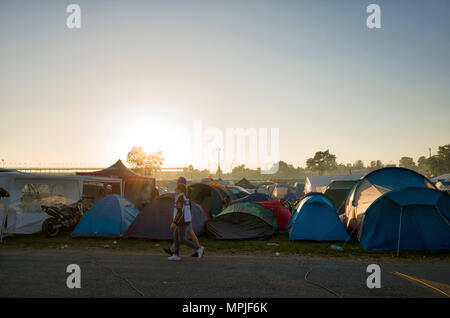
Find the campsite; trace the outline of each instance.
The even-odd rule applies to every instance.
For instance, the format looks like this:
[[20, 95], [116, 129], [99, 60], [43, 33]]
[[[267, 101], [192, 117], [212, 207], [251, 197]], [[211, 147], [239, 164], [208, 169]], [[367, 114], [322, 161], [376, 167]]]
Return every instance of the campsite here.
[[[280, 232], [288, 231], [290, 240], [319, 241], [360, 241], [364, 248], [370, 250], [396, 250], [398, 256], [401, 250], [448, 250], [450, 246], [449, 218], [450, 212], [450, 198], [448, 192], [438, 190], [433, 182], [419, 173], [405, 168], [385, 167], [371, 172], [364, 176], [341, 175], [324, 178], [307, 177], [304, 193], [300, 194], [295, 187], [275, 181], [269, 188], [269, 195], [254, 192], [239, 199], [222, 181], [192, 182], [187, 186], [187, 197], [191, 200], [190, 209], [194, 220], [192, 224], [195, 233], [219, 240], [269, 240]], [[122, 164], [120, 160], [112, 166], [99, 172], [85, 173], [74, 176], [59, 177], [10, 171], [1, 172], [0, 177], [4, 186], [11, 194], [3, 199], [6, 205], [1, 221], [2, 226], [0, 240], [4, 235], [45, 233], [51, 237], [45, 230], [49, 220], [56, 224], [59, 218], [40, 210], [44, 201], [65, 206], [74, 202], [83, 203], [85, 199], [91, 201], [84, 182], [103, 182], [102, 191], [116, 182], [118, 194], [113, 193], [114, 189], [110, 187], [110, 194], [105, 193], [81, 213], [83, 217], [72, 226], [71, 237], [126, 238], [170, 240], [172, 236], [169, 228], [172, 221], [175, 194], [164, 193], [150, 200], [151, 191], [157, 191], [154, 179], [140, 178]], [[353, 179], [345, 188], [347, 193], [340, 196], [339, 207], [345, 205], [344, 214], [333, 202], [329, 184], [335, 185], [337, 181]], [[47, 197], [43, 198], [37, 189], [44, 187], [52, 187]], [[135, 205], [140, 201], [144, 202], [138, 210]]]

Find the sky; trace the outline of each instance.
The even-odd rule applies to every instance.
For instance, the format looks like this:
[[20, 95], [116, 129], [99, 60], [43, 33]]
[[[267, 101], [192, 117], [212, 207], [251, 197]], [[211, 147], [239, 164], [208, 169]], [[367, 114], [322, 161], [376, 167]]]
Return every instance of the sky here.
[[[166, 166], [179, 167], [192, 163], [192, 133], [195, 121], [201, 121], [203, 127], [224, 131], [228, 128], [279, 128], [279, 159], [303, 168], [316, 151], [329, 149], [341, 163], [376, 160], [396, 164], [402, 156], [419, 157], [450, 142], [450, 1], [418, 1], [248, 0], [80, 1], [43, 1], [0, 0], [0, 156], [8, 166], [106, 166], [125, 158], [132, 145], [143, 146], [147, 153], [162, 149]], [[81, 29], [68, 29], [66, 8], [71, 2], [81, 6]], [[372, 2], [381, 7], [381, 29], [368, 29], [366, 8]], [[198, 168], [215, 169], [215, 154]], [[222, 161], [222, 167], [227, 170], [240, 163], [251, 162]]]

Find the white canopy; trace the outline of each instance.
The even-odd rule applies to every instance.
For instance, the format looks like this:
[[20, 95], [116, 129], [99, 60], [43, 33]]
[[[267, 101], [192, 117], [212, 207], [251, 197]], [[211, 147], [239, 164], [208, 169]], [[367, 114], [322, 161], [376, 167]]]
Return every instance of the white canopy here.
[[431, 179], [435, 182], [442, 181], [450, 181], [450, 173], [446, 173], [448, 174], [444, 174], [433, 178]]
[[318, 176], [310, 176], [306, 178], [305, 185], [305, 191], [304, 189], [305, 194], [311, 192], [324, 192], [326, 188], [331, 182], [331, 181], [338, 180], [358, 180], [364, 176], [364, 174], [351, 174], [347, 175], [340, 175]]
[[85, 182], [120, 183], [121, 195], [122, 193], [122, 183], [121, 179], [86, 176], [68, 175], [54, 175], [23, 173], [16, 171], [5, 171], [0, 173], [0, 187], [6, 189], [10, 194], [9, 198], [0, 199], [0, 243], [4, 233], [12, 233], [29, 234], [41, 231], [42, 223], [50, 216], [41, 210], [41, 205], [51, 205], [59, 203], [66, 204], [71, 204], [76, 202], [81, 198], [83, 191], [83, 186]]

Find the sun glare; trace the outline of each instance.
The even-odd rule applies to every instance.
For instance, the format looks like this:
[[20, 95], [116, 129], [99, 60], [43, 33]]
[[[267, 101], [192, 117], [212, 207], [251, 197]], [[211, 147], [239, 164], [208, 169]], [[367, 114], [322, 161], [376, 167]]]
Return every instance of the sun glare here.
[[116, 143], [117, 151], [125, 159], [132, 146], [142, 146], [147, 153], [153, 153], [161, 149], [164, 160], [163, 166], [185, 166], [187, 158], [179, 155], [187, 153], [187, 145], [185, 141], [186, 132], [182, 129], [171, 123], [166, 119], [153, 117], [154, 118], [142, 118], [135, 121], [125, 129], [121, 131], [121, 134]]

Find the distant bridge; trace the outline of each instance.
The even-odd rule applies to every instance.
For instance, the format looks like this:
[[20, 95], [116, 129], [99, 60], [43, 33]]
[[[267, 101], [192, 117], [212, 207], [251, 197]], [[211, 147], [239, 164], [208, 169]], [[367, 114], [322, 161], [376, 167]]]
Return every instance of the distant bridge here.
[[[51, 174], [74, 174], [77, 172], [92, 172], [104, 169], [108, 167], [29, 167], [25, 168], [20, 167], [16, 168], [7, 168], [9, 169], [13, 169], [18, 171], [30, 173]], [[176, 172], [183, 171], [186, 167], [161, 167], [161, 172]]]

